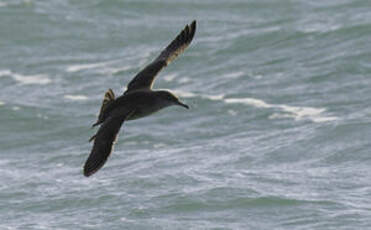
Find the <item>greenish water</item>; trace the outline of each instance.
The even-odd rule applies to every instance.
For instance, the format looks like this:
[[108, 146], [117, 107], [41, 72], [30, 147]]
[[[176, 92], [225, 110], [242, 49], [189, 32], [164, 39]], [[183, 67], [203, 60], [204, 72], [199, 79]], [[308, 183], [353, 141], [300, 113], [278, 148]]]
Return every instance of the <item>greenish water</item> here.
[[[237, 0], [198, 1], [120, 0], [65, 1], [0, 0], [0, 229], [368, 229], [371, 224], [371, 141], [371, 3], [365, 0], [313, 1]], [[87, 139], [96, 131], [90, 128], [96, 118], [104, 92], [110, 87], [118, 94], [138, 71], [155, 57], [185, 25], [194, 19], [198, 20], [198, 29], [191, 45], [183, 55], [162, 71], [155, 84], [155, 88], [170, 88], [191, 107], [190, 111], [172, 107], [144, 119], [128, 122], [124, 125], [113, 153], [103, 169], [89, 179], [82, 176], [82, 166], [92, 148]]]

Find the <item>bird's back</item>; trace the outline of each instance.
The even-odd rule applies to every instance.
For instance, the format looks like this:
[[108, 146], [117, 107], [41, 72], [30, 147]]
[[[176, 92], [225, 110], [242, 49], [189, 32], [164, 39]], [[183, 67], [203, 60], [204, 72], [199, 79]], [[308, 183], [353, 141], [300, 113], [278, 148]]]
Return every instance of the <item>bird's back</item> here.
[[115, 99], [112, 103], [108, 105], [102, 116], [102, 123], [108, 116], [119, 116], [122, 114], [126, 114], [129, 109], [135, 111], [131, 116], [126, 119], [129, 120], [133, 120], [141, 118], [147, 116], [156, 112], [167, 106], [162, 103], [157, 94], [156, 91], [148, 90], [137, 90], [121, 96]]

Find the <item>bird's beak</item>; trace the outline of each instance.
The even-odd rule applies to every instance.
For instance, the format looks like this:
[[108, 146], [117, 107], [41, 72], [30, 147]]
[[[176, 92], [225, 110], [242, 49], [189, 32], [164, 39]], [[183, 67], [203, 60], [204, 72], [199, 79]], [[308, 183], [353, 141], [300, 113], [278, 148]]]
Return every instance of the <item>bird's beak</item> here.
[[178, 105], [183, 107], [187, 109], [189, 109], [189, 106], [179, 101], [178, 100], [177, 105]]

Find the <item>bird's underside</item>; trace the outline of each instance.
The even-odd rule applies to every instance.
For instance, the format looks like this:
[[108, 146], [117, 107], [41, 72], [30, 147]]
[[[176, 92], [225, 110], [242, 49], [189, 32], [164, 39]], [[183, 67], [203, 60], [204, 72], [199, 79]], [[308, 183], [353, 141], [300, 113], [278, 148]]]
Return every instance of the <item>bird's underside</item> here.
[[[145, 97], [142, 101], [139, 98], [147, 92], [155, 92], [151, 90], [156, 76], [159, 72], [187, 48], [193, 39], [196, 29], [196, 21], [193, 21], [190, 25], [186, 25], [185, 27], [177, 36], [160, 54], [153, 62], [148, 65], [135, 76], [128, 85], [127, 89], [121, 97], [116, 98], [112, 90], [110, 88], [105, 94], [97, 121], [93, 126], [100, 125], [97, 133], [89, 140], [94, 142], [91, 152], [84, 166], [84, 175], [88, 177], [95, 173], [104, 165], [112, 151], [114, 143], [118, 135], [120, 129], [125, 120], [129, 120], [137, 115], [140, 107], [142, 109], [146, 107], [145, 101]], [[142, 104], [139, 106], [135, 103], [130, 103], [129, 99], [133, 102], [133, 100], [138, 100]], [[131, 99], [135, 96], [138, 99]], [[153, 99], [149, 98], [150, 102]]]

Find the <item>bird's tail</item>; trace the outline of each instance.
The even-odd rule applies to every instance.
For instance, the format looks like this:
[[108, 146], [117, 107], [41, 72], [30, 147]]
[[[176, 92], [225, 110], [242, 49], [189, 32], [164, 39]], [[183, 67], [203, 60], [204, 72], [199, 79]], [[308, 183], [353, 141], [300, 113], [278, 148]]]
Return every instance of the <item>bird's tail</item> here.
[[98, 117], [98, 118], [97, 122], [93, 124], [93, 127], [97, 125], [101, 124], [101, 123], [103, 119], [103, 114], [108, 105], [115, 100], [115, 95], [111, 88], [105, 94], [102, 103]]

